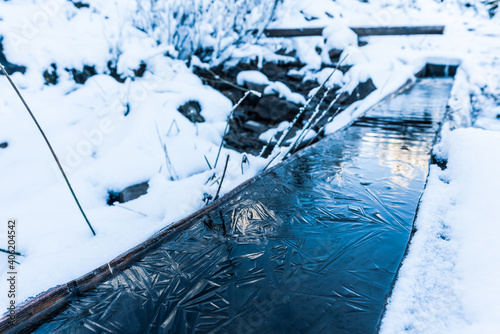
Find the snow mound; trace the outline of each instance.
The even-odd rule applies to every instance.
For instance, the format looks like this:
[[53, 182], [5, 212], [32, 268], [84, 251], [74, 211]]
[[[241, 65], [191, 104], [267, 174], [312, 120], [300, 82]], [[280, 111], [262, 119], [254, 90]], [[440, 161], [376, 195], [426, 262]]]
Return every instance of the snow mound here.
[[325, 45], [327, 50], [343, 50], [351, 46], [358, 46], [358, 38], [357, 34], [346, 25], [341, 23], [333, 23], [326, 27], [323, 31], [323, 36], [326, 40]]
[[290, 102], [300, 105], [306, 105], [306, 100], [301, 94], [292, 92], [288, 86], [281, 82], [273, 82], [267, 86], [264, 90], [264, 95], [277, 95], [281, 98], [283, 98]]
[[237, 84], [241, 86], [245, 86], [246, 83], [250, 83], [258, 85], [269, 85], [271, 82], [267, 77], [266, 75], [259, 71], [243, 71], [239, 72], [236, 78]]

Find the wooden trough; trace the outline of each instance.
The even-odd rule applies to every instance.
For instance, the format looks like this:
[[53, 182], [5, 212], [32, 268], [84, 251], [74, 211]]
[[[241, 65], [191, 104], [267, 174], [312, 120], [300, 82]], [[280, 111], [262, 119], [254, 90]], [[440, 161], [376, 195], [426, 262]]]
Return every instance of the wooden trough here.
[[69, 300], [78, 295], [93, 288], [98, 284], [113, 275], [117, 272], [126, 269], [130, 263], [166, 240], [168, 240], [178, 233], [188, 228], [198, 221], [216, 207], [227, 201], [244, 188], [260, 179], [264, 176], [278, 168], [284, 163], [289, 163], [297, 159], [301, 154], [296, 154], [287, 160], [246, 181], [225, 195], [214, 201], [200, 210], [185, 218], [175, 223], [164, 228], [140, 244], [122, 254], [108, 263], [104, 264], [87, 274], [69, 282], [55, 287], [26, 302], [16, 307], [15, 322], [13, 326], [10, 317], [8, 313], [4, 314], [0, 321], [0, 333], [5, 334], [16, 334], [31, 333], [43, 323], [58, 313], [66, 307]]
[[[15, 324], [11, 325], [11, 319], [7, 313], [0, 320], [0, 333], [29, 333], [36, 329], [40, 324], [65, 307], [71, 298], [91, 289], [104, 280], [118, 271], [123, 270], [133, 261], [162, 242], [169, 239], [175, 234], [188, 228], [215, 207], [226, 201], [242, 189], [260, 179], [265, 175], [272, 172], [282, 164], [278, 165], [258, 175], [242, 184], [224, 196], [216, 200], [206, 207], [184, 219], [161, 230], [144, 242], [91, 272], [66, 284], [60, 285], [16, 307], [16, 317]], [[426, 27], [387, 27], [351, 28], [358, 36], [385, 35], [443, 34], [444, 26], [428, 26]], [[286, 37], [321, 36], [323, 31], [324, 28], [281, 29], [270, 29], [263, 31], [267, 37]], [[302, 155], [297, 153], [283, 163], [289, 163]]]

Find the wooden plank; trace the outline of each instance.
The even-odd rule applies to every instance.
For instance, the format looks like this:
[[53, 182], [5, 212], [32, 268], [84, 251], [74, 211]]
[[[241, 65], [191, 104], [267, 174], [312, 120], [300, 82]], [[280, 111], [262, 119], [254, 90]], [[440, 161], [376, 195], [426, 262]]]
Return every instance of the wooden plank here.
[[411, 35], [434, 34], [443, 34], [445, 26], [394, 26], [392, 27], [350, 27], [358, 36], [373, 36], [396, 35]]
[[[350, 27], [358, 36], [374, 36], [397, 35], [410, 35], [433, 34], [443, 34], [445, 26], [393, 26], [391, 27], [387, 26], [385, 27]], [[294, 37], [322, 36], [325, 27], [314, 27], [310, 28], [301, 28], [279, 29], [268, 29], [264, 30], [264, 34], [268, 37], [284, 37], [282, 38]]]
[[326, 28], [322, 27], [316, 28], [305, 28], [283, 29], [268, 29], [264, 30], [264, 34], [268, 37], [297, 37], [318, 36], [322, 36], [323, 30]]

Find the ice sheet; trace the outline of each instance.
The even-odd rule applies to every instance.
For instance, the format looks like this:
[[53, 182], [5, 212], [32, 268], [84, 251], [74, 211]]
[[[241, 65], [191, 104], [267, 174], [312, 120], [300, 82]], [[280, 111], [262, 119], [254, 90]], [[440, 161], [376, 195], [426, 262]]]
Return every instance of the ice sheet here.
[[411, 90], [373, 110], [352, 126], [327, 138], [232, 196], [220, 206], [181, 232], [175, 233], [158, 247], [91, 291], [75, 297], [68, 308], [53, 320], [39, 328], [38, 333], [111, 332], [136, 333], [170, 332], [181, 333], [216, 332], [247, 333], [319, 333], [324, 332], [347, 333], [375, 333], [388, 294], [407, 245], [417, 205], [426, 179], [430, 151], [438, 123], [442, 118], [451, 88], [451, 79], [423, 79]]

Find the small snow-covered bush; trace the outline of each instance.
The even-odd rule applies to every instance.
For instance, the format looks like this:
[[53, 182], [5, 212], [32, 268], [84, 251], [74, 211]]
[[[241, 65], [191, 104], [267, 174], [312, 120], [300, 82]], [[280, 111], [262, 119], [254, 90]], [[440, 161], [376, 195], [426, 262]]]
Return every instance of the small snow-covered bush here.
[[283, 0], [137, 0], [137, 13], [135, 19], [135, 25], [149, 34], [160, 44], [164, 43], [175, 47], [176, 52], [174, 56], [184, 59], [194, 54], [204, 56], [208, 55], [215, 61], [226, 58], [231, 49], [258, 37], [272, 20], [277, 7]]

